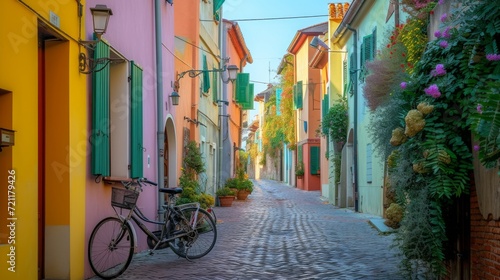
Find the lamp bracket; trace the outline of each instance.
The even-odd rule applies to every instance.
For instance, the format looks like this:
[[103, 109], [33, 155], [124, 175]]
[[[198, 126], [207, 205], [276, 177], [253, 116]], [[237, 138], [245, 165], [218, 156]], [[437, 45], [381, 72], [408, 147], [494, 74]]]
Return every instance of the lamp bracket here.
[[79, 56], [79, 69], [80, 73], [87, 74], [89, 74], [103, 70], [109, 64], [114, 62], [118, 62], [119, 63], [125, 61], [122, 59], [104, 58], [100, 58], [95, 60], [91, 58], [88, 58], [86, 54], [84, 53], [80, 53]]

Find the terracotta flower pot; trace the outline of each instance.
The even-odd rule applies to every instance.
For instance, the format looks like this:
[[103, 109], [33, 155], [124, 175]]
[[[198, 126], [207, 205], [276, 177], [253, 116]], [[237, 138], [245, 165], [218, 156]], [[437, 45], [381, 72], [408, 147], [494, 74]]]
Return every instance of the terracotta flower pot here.
[[246, 190], [239, 190], [237, 194], [237, 199], [240, 200], [246, 200], [248, 196], [250, 193], [250, 191]]
[[219, 205], [222, 207], [231, 207], [234, 199], [234, 196], [219, 196]]

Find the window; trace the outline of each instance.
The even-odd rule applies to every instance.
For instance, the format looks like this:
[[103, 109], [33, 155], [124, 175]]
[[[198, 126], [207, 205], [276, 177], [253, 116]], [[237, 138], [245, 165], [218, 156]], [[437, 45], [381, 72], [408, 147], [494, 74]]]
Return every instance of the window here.
[[[142, 101], [143, 87], [142, 69], [133, 62], [119, 63], [105, 66], [103, 70], [93, 73], [92, 110], [92, 125], [91, 138], [92, 152], [91, 171], [93, 175], [137, 178], [143, 176], [143, 105]], [[94, 54], [95, 59], [106, 57], [110, 57], [110, 54], [115, 55], [107, 44], [101, 41], [96, 46]]]
[[319, 175], [320, 173], [320, 147], [318, 146], [314, 146], [310, 147], [310, 174], [313, 175]]

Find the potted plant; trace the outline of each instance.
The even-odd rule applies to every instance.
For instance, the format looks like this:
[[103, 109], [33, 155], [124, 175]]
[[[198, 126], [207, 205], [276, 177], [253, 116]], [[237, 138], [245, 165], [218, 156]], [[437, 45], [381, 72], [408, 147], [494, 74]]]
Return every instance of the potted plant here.
[[177, 204], [182, 204], [194, 202], [198, 202], [202, 208], [206, 209], [214, 205], [215, 200], [213, 196], [203, 191], [198, 181], [198, 174], [205, 172], [205, 167], [202, 159], [202, 155], [200, 149], [195, 141], [190, 141], [185, 148], [186, 152], [183, 161], [183, 167], [181, 170], [181, 175], [179, 179], [179, 185], [183, 188], [183, 192], [180, 195]]
[[298, 162], [296, 166], [295, 172], [296, 176], [300, 179], [304, 176], [305, 170], [304, 171], [304, 166], [303, 162]]
[[229, 188], [232, 192], [233, 190], [234, 195], [236, 195], [238, 191], [237, 184], [238, 186], [238, 179], [236, 178], [228, 178], [223, 186]]
[[236, 181], [237, 195], [237, 199], [240, 200], [246, 200], [249, 194], [250, 195], [253, 191], [253, 185], [252, 181], [248, 179], [248, 176], [243, 168], [238, 168], [236, 172], [236, 178], [234, 178], [235, 183]]
[[235, 197], [233, 196], [235, 195], [233, 191], [229, 188], [228, 187], [224, 187], [218, 190], [217, 190], [216, 194], [219, 200], [219, 205], [222, 207], [228, 207], [232, 206], [233, 201]]

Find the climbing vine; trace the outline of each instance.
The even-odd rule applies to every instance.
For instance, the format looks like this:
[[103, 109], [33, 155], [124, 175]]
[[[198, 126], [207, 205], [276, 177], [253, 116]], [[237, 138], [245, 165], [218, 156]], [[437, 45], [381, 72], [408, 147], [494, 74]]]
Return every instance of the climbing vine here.
[[[406, 9], [412, 12], [406, 25], [414, 28], [403, 28], [393, 39], [407, 51], [403, 67], [403, 75], [397, 75], [402, 80], [386, 79], [389, 97], [371, 96], [369, 92], [367, 98], [376, 98], [371, 125], [374, 144], [388, 157], [389, 181], [396, 194], [396, 201], [404, 211], [396, 241], [403, 255], [402, 263], [409, 278], [413, 279], [416, 275], [432, 278], [444, 275], [446, 271], [444, 264], [448, 247], [447, 232], [449, 225], [445, 220], [453, 210], [453, 203], [464, 194], [468, 194], [472, 167], [472, 149], [477, 150], [482, 163], [489, 167], [497, 166], [500, 158], [500, 53], [498, 49], [500, 38], [500, 9], [495, 2], [463, 0], [460, 7], [450, 15], [440, 15], [442, 26], [433, 34], [436, 39], [429, 42], [420, 51], [412, 41], [422, 42], [421, 35], [430, 36], [426, 34], [428, 18], [436, 4], [442, 4], [444, 0], [434, 1], [404, 0], [403, 4]], [[376, 71], [372, 71], [367, 78], [365, 88], [370, 88], [370, 81], [381, 79]], [[386, 63], [387, 56], [378, 55], [378, 66]]]

